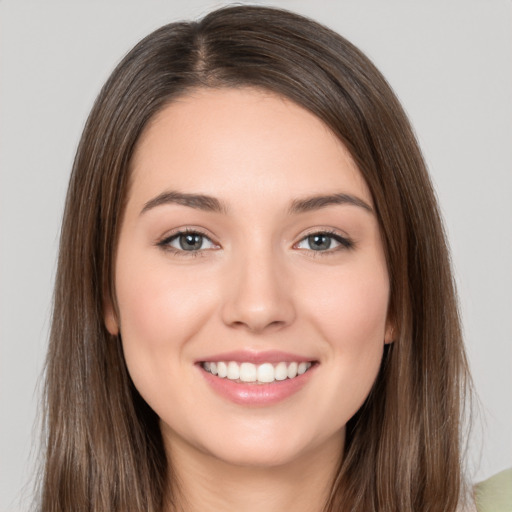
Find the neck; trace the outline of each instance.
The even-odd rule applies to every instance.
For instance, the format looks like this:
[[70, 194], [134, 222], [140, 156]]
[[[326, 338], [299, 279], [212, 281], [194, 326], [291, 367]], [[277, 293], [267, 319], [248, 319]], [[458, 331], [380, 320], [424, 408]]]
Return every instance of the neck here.
[[281, 512], [286, 509], [296, 512], [322, 512], [330, 493], [332, 483], [339, 465], [344, 441], [344, 434], [338, 434], [313, 452], [304, 454], [283, 465], [267, 467], [260, 467], [233, 465], [195, 449], [182, 440], [174, 439], [172, 443], [171, 468], [173, 480], [173, 504], [165, 508], [170, 512], [217, 512], [221, 510], [236, 510], [246, 512]]

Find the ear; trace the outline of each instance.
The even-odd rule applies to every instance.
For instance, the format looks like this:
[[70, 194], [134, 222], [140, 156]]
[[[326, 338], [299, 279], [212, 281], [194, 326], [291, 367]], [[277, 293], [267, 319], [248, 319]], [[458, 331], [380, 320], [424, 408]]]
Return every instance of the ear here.
[[393, 343], [395, 339], [396, 333], [394, 322], [392, 320], [388, 319], [386, 323], [386, 327], [384, 339], [384, 343], [387, 344]]
[[109, 298], [105, 298], [104, 303], [104, 322], [107, 329], [109, 333], [113, 336], [119, 335], [119, 327], [116, 313], [111, 300]]

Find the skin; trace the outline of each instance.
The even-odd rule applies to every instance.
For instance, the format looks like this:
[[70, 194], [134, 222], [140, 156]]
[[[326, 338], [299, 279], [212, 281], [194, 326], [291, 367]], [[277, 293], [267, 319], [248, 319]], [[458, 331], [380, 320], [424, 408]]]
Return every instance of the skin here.
[[[115, 279], [118, 311], [107, 305], [105, 320], [110, 333], [121, 332], [128, 370], [139, 392], [160, 417], [165, 445], [180, 484], [182, 510], [280, 510], [321, 510], [343, 449], [346, 424], [366, 398], [377, 375], [385, 343], [391, 340], [392, 327], [388, 321], [389, 281], [380, 234], [370, 192], [347, 149], [318, 118], [285, 98], [258, 89], [198, 89], [171, 103], [154, 118], [139, 140], [132, 162], [132, 180], [119, 238]], [[277, 404], [253, 407], [236, 404], [215, 392], [203, 377], [198, 361], [221, 352], [279, 350], [307, 357], [317, 363], [304, 388]], [[210, 211], [171, 202], [151, 206], [151, 200], [168, 191], [212, 196], [222, 202], [223, 211]], [[289, 212], [292, 202], [314, 195], [349, 194], [368, 205], [333, 204], [300, 212]], [[200, 250], [180, 251], [179, 238], [168, 239], [186, 227], [206, 235]], [[307, 236], [324, 231], [350, 241], [350, 248], [331, 238], [331, 248], [314, 251]]]

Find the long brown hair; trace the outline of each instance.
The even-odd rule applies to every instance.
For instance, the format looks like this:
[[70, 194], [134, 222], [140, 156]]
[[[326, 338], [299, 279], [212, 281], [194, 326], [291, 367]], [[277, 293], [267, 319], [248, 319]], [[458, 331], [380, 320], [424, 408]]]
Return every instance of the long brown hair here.
[[309, 19], [279, 9], [239, 6], [216, 10], [198, 22], [168, 24], [145, 38], [122, 60], [104, 86], [87, 121], [73, 167], [63, 221], [46, 376], [45, 399], [45, 463], [40, 508], [43, 512], [118, 511], [162, 511], [173, 469], [165, 454], [157, 417], [134, 388], [124, 362], [120, 339], [107, 333], [103, 318], [105, 299], [116, 303], [113, 282], [116, 244], [130, 177], [130, 160], [141, 133], [156, 113], [178, 96], [195, 87], [259, 87], [290, 98], [323, 120], [351, 152], [373, 195], [387, 258], [391, 286], [390, 311], [397, 336], [386, 349], [379, 375], [367, 400], [347, 426], [346, 445], [325, 511], [395, 512], [454, 511], [461, 492], [461, 438], [460, 421], [466, 388], [467, 367], [461, 339], [456, 299], [444, 233], [431, 183], [411, 127], [391, 88], [373, 64], [346, 39]]

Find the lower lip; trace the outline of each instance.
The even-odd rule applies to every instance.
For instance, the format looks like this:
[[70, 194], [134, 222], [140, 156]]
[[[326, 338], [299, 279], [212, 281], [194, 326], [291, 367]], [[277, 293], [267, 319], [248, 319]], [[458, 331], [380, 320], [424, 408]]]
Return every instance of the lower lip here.
[[226, 378], [220, 378], [211, 374], [198, 365], [201, 372], [206, 381], [216, 393], [236, 404], [248, 406], [267, 406], [275, 404], [287, 399], [301, 390], [307, 383], [316, 369], [317, 365], [315, 364], [303, 374], [291, 379], [262, 384], [254, 383], [245, 383], [235, 382]]

